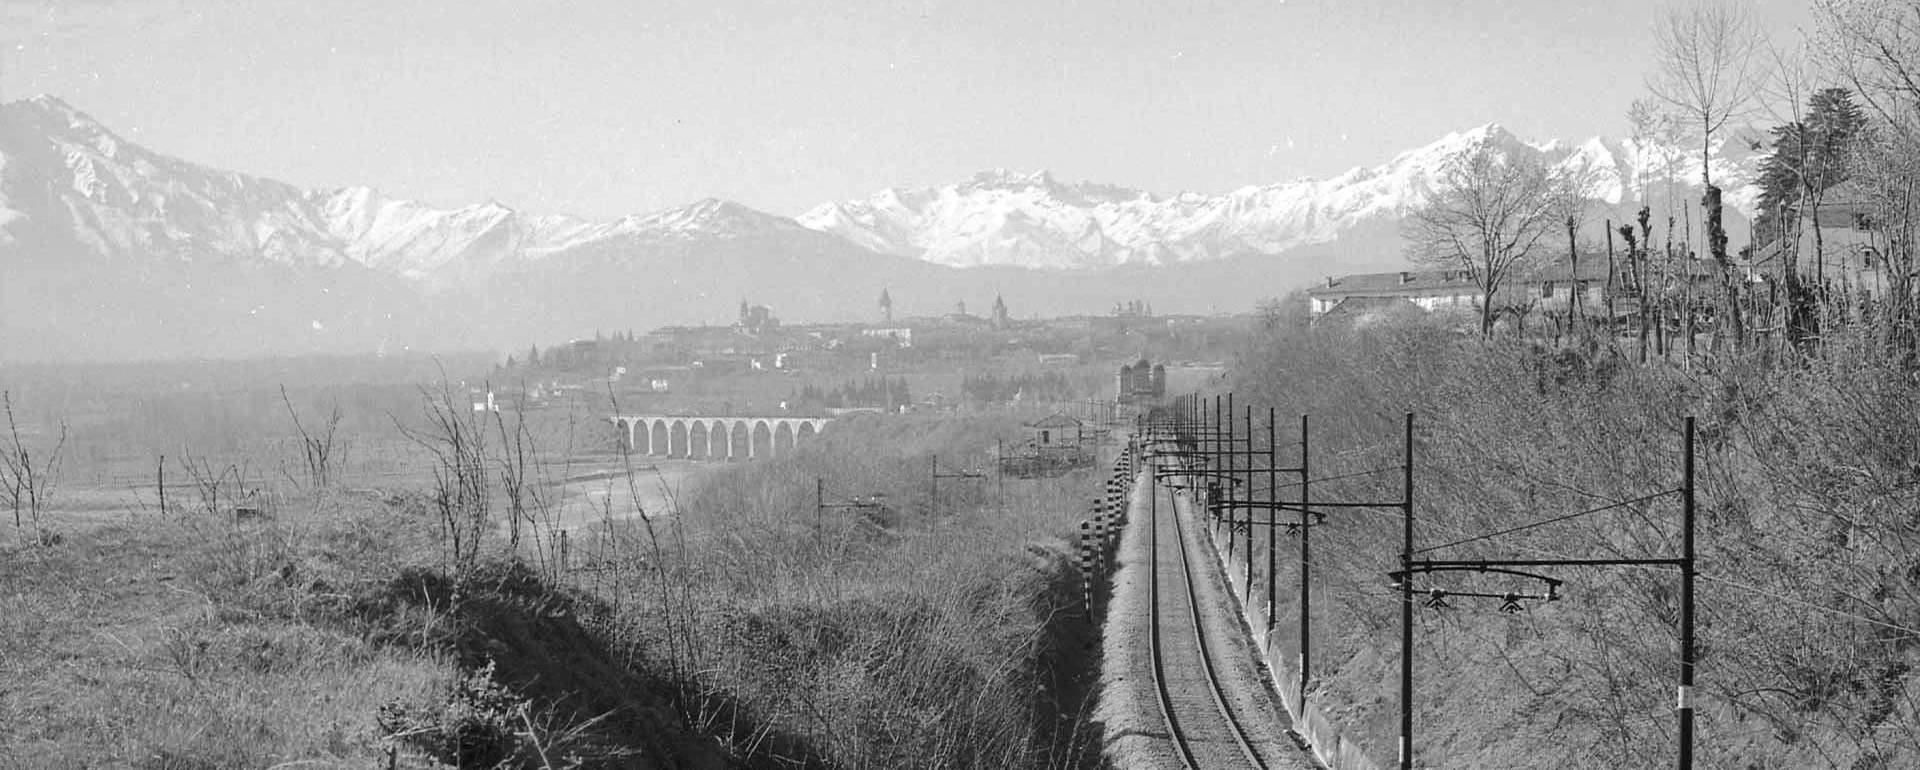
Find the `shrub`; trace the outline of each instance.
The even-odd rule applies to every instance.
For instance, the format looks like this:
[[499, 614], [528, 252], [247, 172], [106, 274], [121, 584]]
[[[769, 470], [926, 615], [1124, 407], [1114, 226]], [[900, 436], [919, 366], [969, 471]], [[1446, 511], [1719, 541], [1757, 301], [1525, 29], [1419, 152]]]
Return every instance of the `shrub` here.
[[485, 667], [468, 673], [452, 682], [440, 703], [423, 705], [392, 702], [381, 706], [377, 720], [382, 737], [419, 751], [436, 760], [458, 768], [494, 768], [520, 753], [523, 747], [521, 728], [526, 722], [529, 704], [493, 680], [494, 666], [490, 663]]

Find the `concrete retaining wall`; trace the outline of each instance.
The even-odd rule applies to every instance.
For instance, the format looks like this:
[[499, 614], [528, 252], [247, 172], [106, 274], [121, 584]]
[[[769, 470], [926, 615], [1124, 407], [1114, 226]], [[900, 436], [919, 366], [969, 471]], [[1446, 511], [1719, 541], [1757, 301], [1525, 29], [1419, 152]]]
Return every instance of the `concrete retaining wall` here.
[[1317, 758], [1331, 770], [1383, 770], [1392, 764], [1374, 761], [1363, 744], [1349, 736], [1310, 699], [1303, 704], [1297, 689], [1299, 678], [1298, 659], [1285, 659], [1279, 639], [1281, 633], [1292, 633], [1293, 629], [1275, 625], [1271, 631], [1261, 632], [1268, 627], [1268, 613], [1264, 601], [1248, 602], [1242, 600], [1247, 596], [1245, 550], [1231, 555], [1224, 550], [1225, 540], [1210, 539], [1219, 566], [1224, 570], [1257, 647], [1267, 664], [1272, 683], [1294, 720], [1294, 730], [1307, 740]]

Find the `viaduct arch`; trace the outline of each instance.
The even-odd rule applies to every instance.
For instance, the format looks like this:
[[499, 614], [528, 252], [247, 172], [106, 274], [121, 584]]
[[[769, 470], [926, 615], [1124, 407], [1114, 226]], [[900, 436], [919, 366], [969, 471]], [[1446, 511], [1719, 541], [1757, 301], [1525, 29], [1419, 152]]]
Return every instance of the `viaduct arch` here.
[[735, 460], [777, 456], [791, 452], [795, 446], [815, 438], [834, 419], [829, 417], [702, 417], [659, 415], [615, 415], [610, 418], [624, 447], [635, 454], [676, 458]]

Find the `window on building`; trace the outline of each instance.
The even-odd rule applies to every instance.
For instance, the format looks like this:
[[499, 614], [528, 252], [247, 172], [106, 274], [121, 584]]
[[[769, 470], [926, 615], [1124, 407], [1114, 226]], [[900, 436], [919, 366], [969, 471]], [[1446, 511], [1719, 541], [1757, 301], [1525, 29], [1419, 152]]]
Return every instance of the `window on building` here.
[[1541, 294], [1542, 298], [1553, 298], [1556, 284], [1552, 281], [1545, 281], [1542, 286], [1542, 290]]
[[1871, 215], [1864, 212], [1856, 212], [1852, 216], [1854, 230], [1868, 230], [1872, 228], [1873, 222]]

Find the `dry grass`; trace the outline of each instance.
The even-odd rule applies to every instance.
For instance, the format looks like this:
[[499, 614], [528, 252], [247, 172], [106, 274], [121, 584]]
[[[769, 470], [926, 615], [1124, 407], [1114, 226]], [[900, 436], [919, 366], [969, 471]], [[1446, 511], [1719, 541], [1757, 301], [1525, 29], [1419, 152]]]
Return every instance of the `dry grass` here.
[[[1017, 418], [999, 415], [973, 418], [879, 418], [846, 421], [792, 457], [726, 469], [683, 502], [676, 515], [616, 529], [610, 561], [633, 567], [604, 587], [608, 595], [627, 597], [615, 611], [648, 649], [670, 651], [686, 679], [685, 715], [746, 754], [764, 754], [769, 734], [783, 736], [798, 762], [840, 767], [1077, 767], [1093, 760], [1073, 750], [1082, 690], [1094, 668], [1086, 652], [1092, 631], [1084, 616], [1068, 543], [1099, 484], [1093, 469], [1055, 479], [1006, 482], [1004, 501], [995, 482], [943, 482], [937, 512], [929, 496], [930, 453], [938, 452], [947, 470], [982, 464], [997, 438], [1019, 436]], [[815, 509], [816, 478], [824, 481], [830, 500], [884, 493], [890, 510]]]
[[[1912, 511], [1920, 509], [1920, 387], [1896, 353], [1836, 329], [1821, 357], [1791, 362], [1732, 359], [1704, 361], [1693, 370], [1626, 365], [1603, 352], [1545, 351], [1500, 341], [1486, 344], [1410, 323], [1369, 330], [1275, 336], [1247, 358], [1235, 385], [1241, 398], [1278, 406], [1283, 425], [1302, 412], [1313, 415], [1317, 475], [1396, 464], [1398, 415], [1419, 414], [1416, 460], [1421, 545], [1434, 545], [1678, 486], [1681, 419], [1696, 414], [1700, 429], [1700, 722], [1696, 748], [1703, 767], [1903, 767], [1920, 761], [1920, 712], [1911, 696], [1920, 649]], [[1421, 609], [1416, 616], [1416, 722], [1422, 762], [1486, 768], [1655, 766], [1673, 761], [1678, 580], [1669, 569], [1561, 569], [1567, 599], [1509, 616], [1466, 601], [1447, 613]], [[1398, 567], [1399, 518], [1360, 512], [1315, 530], [1318, 698], [1388, 760], [1396, 733], [1398, 606], [1383, 574]], [[1671, 557], [1679, 550], [1679, 506], [1669, 499], [1451, 550], [1451, 558]], [[1399, 495], [1398, 477], [1316, 488], [1316, 500], [1391, 498]], [[1283, 566], [1280, 619], [1292, 617], [1293, 564]]]
[[58, 546], [14, 548], [0, 562], [0, 708], [0, 762], [11, 767], [127, 767], [172, 768], [261, 767], [297, 762], [316, 767], [366, 767], [386, 757], [371, 717], [387, 700], [425, 698], [444, 684], [453, 666], [433, 655], [368, 646], [359, 638], [300, 620], [289, 597], [316, 594], [315, 586], [406, 558], [407, 523], [383, 513], [318, 499], [299, 511], [300, 525], [281, 520], [244, 524], [130, 514], [86, 527], [68, 525]]
[[[487, 729], [508, 767], [808, 766], [1080, 767], [1087, 759], [1074, 740], [1088, 633], [1066, 544], [1097, 485], [1091, 471], [1058, 479], [994, 484], [944, 483], [938, 513], [926, 497], [927, 456], [938, 451], [946, 468], [982, 465], [995, 436], [1017, 434], [1016, 416], [850, 420], [788, 459], [730, 467], [684, 498], [674, 516], [624, 517], [575, 540], [572, 574], [539, 553], [540, 573], [515, 564], [500, 526], [469, 527], [468, 562], [451, 578], [442, 522], [420, 494], [364, 495], [327, 488], [280, 497], [268, 516], [235, 520], [227, 503], [235, 490], [183, 487], [166, 517], [138, 491], [74, 490], [76, 507], [53, 520], [59, 543], [12, 545], [0, 568], [0, 766], [181, 768], [433, 766], [432, 756], [459, 756], [455, 725]], [[886, 492], [893, 510], [813, 512], [814, 477], [838, 495]], [[573, 590], [598, 589], [604, 603]]]

